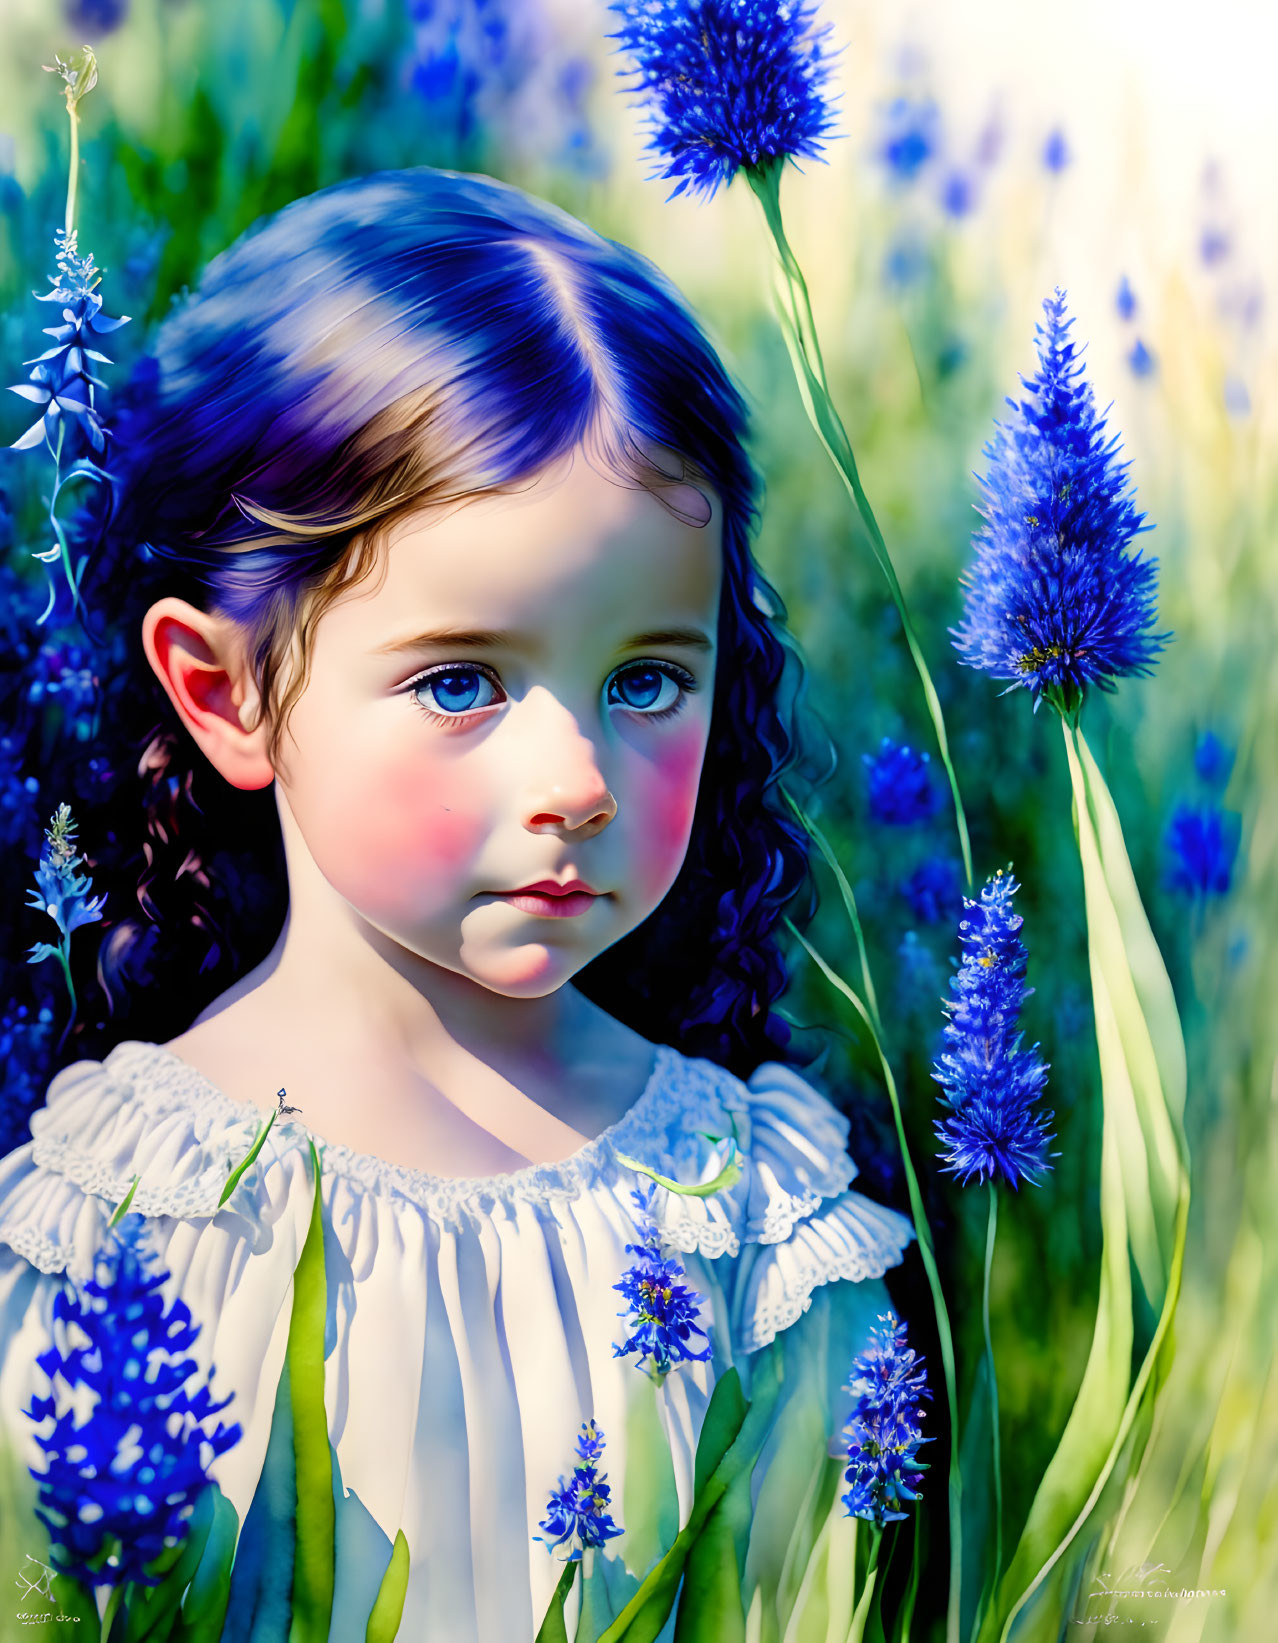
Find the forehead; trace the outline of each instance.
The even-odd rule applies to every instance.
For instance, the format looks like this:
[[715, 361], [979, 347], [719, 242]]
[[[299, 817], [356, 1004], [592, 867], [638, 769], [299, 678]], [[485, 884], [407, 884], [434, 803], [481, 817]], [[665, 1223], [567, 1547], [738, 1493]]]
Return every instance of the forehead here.
[[722, 513], [716, 498], [685, 483], [656, 490], [598, 470], [579, 455], [542, 473], [515, 494], [480, 497], [447, 509], [429, 508], [400, 520], [383, 542], [378, 576], [328, 613], [354, 636], [372, 638], [375, 643], [395, 638], [418, 616], [439, 623], [588, 631], [604, 636], [674, 618], [713, 623], [721, 581]]

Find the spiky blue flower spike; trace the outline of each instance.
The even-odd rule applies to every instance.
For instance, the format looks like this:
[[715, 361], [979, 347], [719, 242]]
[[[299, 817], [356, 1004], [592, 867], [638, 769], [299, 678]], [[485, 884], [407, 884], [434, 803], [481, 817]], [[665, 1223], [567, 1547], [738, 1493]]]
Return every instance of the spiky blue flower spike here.
[[[632, 1328], [625, 1342], [612, 1348], [616, 1357], [638, 1353], [638, 1366], [660, 1381], [679, 1361], [706, 1361], [712, 1356], [707, 1336], [697, 1321], [702, 1302], [694, 1289], [680, 1282], [686, 1271], [675, 1258], [662, 1256], [659, 1230], [650, 1208], [657, 1184], [653, 1183], [646, 1190], [636, 1189], [630, 1194], [639, 1212], [637, 1223], [640, 1242], [626, 1245], [626, 1252], [638, 1257], [614, 1287], [628, 1300], [628, 1310], [617, 1315], [628, 1320]], [[693, 1343], [696, 1336], [708, 1343], [699, 1351]]]
[[1089, 685], [1111, 690], [1117, 678], [1148, 673], [1170, 634], [1155, 634], [1156, 561], [1130, 549], [1134, 536], [1150, 528], [1132, 505], [1126, 463], [1117, 462], [1118, 436], [1108, 438], [1070, 332], [1062, 291], [1043, 304], [1047, 322], [1036, 327], [1040, 370], [1024, 383], [1026, 398], [1007, 401], [1013, 412], [984, 449], [991, 468], [980, 482], [985, 494], [980, 511], [985, 523], [973, 536], [974, 562], [964, 576], [965, 616], [952, 635], [962, 662], [1032, 691], [1036, 706], [1043, 696], [1066, 713], [1076, 712]]
[[585, 1550], [603, 1546], [607, 1540], [624, 1532], [610, 1516], [611, 1488], [597, 1464], [604, 1448], [604, 1433], [591, 1421], [583, 1424], [576, 1443], [578, 1457], [571, 1476], [566, 1482], [561, 1474], [556, 1490], [551, 1491], [545, 1517], [537, 1526], [545, 1532], [532, 1538], [544, 1542], [552, 1555], [557, 1547], [576, 1541], [562, 1561], [579, 1562]]
[[200, 1333], [180, 1299], [166, 1311], [161, 1291], [170, 1274], [152, 1269], [157, 1257], [145, 1242], [145, 1218], [130, 1213], [112, 1230], [82, 1293], [59, 1292], [53, 1303], [53, 1319], [76, 1326], [75, 1337], [87, 1337], [87, 1345], [52, 1346], [35, 1360], [47, 1376], [94, 1395], [88, 1415], [77, 1420], [78, 1398], [60, 1414], [58, 1396], [34, 1397], [23, 1413], [37, 1423], [53, 1417], [52, 1432], [35, 1440], [47, 1459], [47, 1471], [31, 1474], [41, 1486], [36, 1514], [49, 1530], [56, 1566], [88, 1585], [159, 1584], [146, 1570], [163, 1551], [186, 1537], [189, 1514], [208, 1477], [212, 1460], [232, 1447], [243, 1435], [238, 1423], [207, 1430], [210, 1419], [231, 1401], [212, 1402], [207, 1382], [189, 1394], [185, 1385], [198, 1368], [193, 1359], [180, 1357]]
[[843, 1433], [847, 1440], [845, 1481], [852, 1486], [842, 1497], [848, 1515], [863, 1518], [879, 1527], [908, 1517], [901, 1507], [916, 1500], [925, 1466], [916, 1458], [919, 1445], [932, 1440], [922, 1437], [920, 1401], [931, 1396], [921, 1360], [906, 1342], [906, 1327], [891, 1311], [880, 1316], [866, 1348], [854, 1359], [849, 1387], [857, 1399]]
[[632, 88], [647, 105], [648, 146], [659, 161], [654, 175], [677, 180], [674, 196], [689, 189], [709, 197], [741, 169], [797, 157], [819, 157], [835, 117], [826, 90], [832, 61], [826, 45], [830, 26], [816, 24], [816, 8], [799, 0], [613, 0], [609, 8], [621, 18], [621, 26], [611, 37], [631, 63]]
[[964, 1182], [1004, 1179], [1015, 1189], [1024, 1179], [1034, 1183], [1048, 1169], [1049, 1113], [1035, 1109], [1049, 1070], [1034, 1048], [1024, 1049], [1018, 1027], [1025, 987], [1026, 950], [1018, 934], [1024, 920], [1012, 910], [1012, 898], [1019, 887], [1010, 874], [1000, 871], [991, 876], [976, 900], [965, 899], [958, 930], [963, 957], [952, 981], [942, 1051], [932, 1070], [951, 1112], [936, 1124], [937, 1138], [944, 1144], [943, 1167]]

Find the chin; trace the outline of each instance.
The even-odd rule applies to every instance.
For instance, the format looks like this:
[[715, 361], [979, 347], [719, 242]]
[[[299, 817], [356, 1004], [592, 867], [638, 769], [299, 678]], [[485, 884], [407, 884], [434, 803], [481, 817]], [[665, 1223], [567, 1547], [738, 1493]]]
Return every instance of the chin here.
[[573, 962], [563, 952], [533, 943], [507, 950], [471, 957], [462, 952], [463, 973], [491, 991], [513, 998], [537, 998], [549, 995], [567, 983], [589, 961]]

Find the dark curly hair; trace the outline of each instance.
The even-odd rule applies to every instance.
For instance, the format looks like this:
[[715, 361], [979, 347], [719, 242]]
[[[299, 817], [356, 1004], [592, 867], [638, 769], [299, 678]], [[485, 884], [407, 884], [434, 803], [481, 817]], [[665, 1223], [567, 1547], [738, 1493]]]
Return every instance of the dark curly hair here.
[[[283, 722], [305, 685], [316, 624], [332, 602], [375, 568], [378, 546], [401, 516], [426, 505], [518, 489], [558, 457], [584, 445], [629, 483], [667, 485], [669, 452], [685, 481], [713, 491], [722, 506], [724, 571], [713, 718], [686, 862], [662, 906], [575, 978], [583, 993], [638, 1031], [746, 1074], [767, 1057], [797, 1058], [787, 1024], [773, 1009], [787, 981], [776, 930], [785, 916], [806, 923], [815, 908], [806, 841], [778, 791], [782, 774], [807, 764], [794, 731], [803, 670], [783, 628], [783, 609], [750, 554], [760, 483], [746, 452], [746, 406], [684, 300], [646, 258], [597, 235], [557, 209], [489, 179], [421, 168], [353, 180], [300, 200], [251, 230], [209, 266], [198, 289], [163, 322], [131, 384], [120, 429], [119, 491], [95, 601], [130, 635], [153, 600], [171, 592], [243, 624], [275, 753]], [[116, 827], [99, 863], [98, 885], [116, 883], [131, 911], [105, 931], [97, 971], [112, 1009], [139, 1036], [170, 1037], [272, 945], [284, 920], [288, 888], [271, 790], [238, 792], [207, 766], [132, 639], [103, 735], [133, 751], [110, 808]], [[141, 808], [144, 836], [125, 832]]]

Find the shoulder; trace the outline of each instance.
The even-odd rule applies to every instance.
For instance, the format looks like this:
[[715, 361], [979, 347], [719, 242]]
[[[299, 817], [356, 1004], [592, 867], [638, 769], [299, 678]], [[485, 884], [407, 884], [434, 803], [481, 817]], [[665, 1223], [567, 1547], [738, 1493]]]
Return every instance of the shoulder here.
[[730, 1284], [734, 1342], [748, 1353], [766, 1344], [808, 1310], [814, 1290], [833, 1281], [878, 1278], [900, 1261], [913, 1233], [908, 1219], [851, 1188], [858, 1168], [847, 1150], [849, 1121], [810, 1081], [788, 1066], [766, 1062], [745, 1081], [711, 1062], [665, 1049], [661, 1101], [647, 1149], [636, 1157], [686, 1187], [725, 1181], [721, 1188], [702, 1197], [666, 1190], [661, 1196], [660, 1220], [664, 1239], [680, 1252], [737, 1258]]
[[298, 1148], [264, 1146], [247, 1192], [254, 1197], [253, 1217], [239, 1213], [236, 1199], [223, 1209], [220, 1200], [228, 1175], [252, 1147], [259, 1117], [200, 1087], [200, 1078], [156, 1045], [127, 1040], [101, 1061], [84, 1060], [62, 1069], [51, 1081], [44, 1104], [30, 1117], [31, 1140], [0, 1159], [0, 1241], [42, 1271], [87, 1278], [111, 1215], [131, 1192], [130, 1209], [149, 1217], [199, 1221], [229, 1214], [249, 1225], [262, 1213], [260, 1200], [281, 1198], [274, 1176], [303, 1165]]

